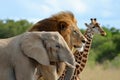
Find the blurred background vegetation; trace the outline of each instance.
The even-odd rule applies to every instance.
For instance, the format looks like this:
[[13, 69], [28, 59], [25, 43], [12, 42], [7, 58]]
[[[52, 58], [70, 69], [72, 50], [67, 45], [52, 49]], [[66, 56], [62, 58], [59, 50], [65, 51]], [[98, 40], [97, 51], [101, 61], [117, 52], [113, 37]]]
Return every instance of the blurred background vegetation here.
[[[101, 64], [105, 66], [105, 68], [112, 67], [120, 68], [120, 30], [113, 27], [111, 28], [106, 27], [108, 26], [103, 26], [103, 27], [107, 34], [107, 36], [103, 37], [99, 35], [95, 35], [93, 41], [92, 46], [90, 52], [88, 63], [88, 65], [92, 65], [91, 66], [98, 64]], [[0, 20], [0, 38], [7, 38], [18, 35], [24, 32], [28, 29], [34, 24], [32, 23], [31, 23], [26, 20], [20, 20], [16, 21], [9, 19], [5, 19], [7, 20]], [[84, 33], [85, 31], [84, 29], [80, 30]]]

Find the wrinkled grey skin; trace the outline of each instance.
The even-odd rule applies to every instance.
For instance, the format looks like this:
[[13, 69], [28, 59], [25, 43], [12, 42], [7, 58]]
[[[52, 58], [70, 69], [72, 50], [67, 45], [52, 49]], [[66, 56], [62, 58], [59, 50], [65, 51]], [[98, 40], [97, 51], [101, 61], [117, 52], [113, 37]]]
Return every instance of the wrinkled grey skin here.
[[68, 68], [67, 73], [66, 80], [69, 80], [73, 74], [74, 70], [75, 62], [74, 57], [71, 52], [61, 35], [57, 32], [27, 32], [23, 34], [21, 34], [21, 35], [6, 39], [0, 39], [0, 80], [35, 80], [34, 77], [35, 72], [35, 68], [39, 65], [41, 72], [43, 76], [46, 80], [57, 80], [59, 77], [56, 70], [57, 68], [55, 64], [51, 64], [51, 62], [58, 63], [64, 62], [67, 64]]

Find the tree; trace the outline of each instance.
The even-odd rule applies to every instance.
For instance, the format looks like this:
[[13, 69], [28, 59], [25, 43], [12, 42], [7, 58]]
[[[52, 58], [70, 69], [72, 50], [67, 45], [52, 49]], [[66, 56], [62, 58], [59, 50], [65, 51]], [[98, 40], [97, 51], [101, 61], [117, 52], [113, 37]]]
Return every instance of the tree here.
[[30, 23], [26, 20], [20, 20], [16, 21], [9, 19], [5, 19], [7, 20], [0, 20], [0, 38], [6, 38], [10, 37], [15, 36], [24, 32], [30, 27], [32, 26], [32, 23]]

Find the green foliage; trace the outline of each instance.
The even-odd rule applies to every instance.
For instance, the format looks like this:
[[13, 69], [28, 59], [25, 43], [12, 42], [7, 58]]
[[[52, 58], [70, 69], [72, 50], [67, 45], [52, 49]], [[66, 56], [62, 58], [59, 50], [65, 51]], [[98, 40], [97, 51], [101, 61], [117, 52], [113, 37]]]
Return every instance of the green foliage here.
[[115, 45], [112, 41], [108, 41], [104, 43], [103, 44], [98, 46], [97, 49], [98, 50], [100, 50], [98, 54], [98, 58], [97, 56], [96, 60], [101, 63], [108, 59], [111, 60], [118, 54], [116, 53], [115, 52]]
[[120, 67], [120, 52], [111, 62], [111, 66], [113, 66], [114, 68], [114, 66], [118, 68]]
[[24, 32], [30, 27], [31, 27], [32, 23], [30, 23], [26, 20], [22, 20], [16, 21], [8, 19], [6, 20], [0, 20], [0, 38], [6, 38], [14, 36], [20, 34]]

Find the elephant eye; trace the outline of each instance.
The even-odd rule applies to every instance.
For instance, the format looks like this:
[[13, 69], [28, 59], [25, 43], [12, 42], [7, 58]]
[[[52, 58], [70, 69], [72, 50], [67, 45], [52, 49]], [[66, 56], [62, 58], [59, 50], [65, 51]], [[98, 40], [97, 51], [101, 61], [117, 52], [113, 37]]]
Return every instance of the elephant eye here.
[[91, 27], [94, 28], [95, 28], [95, 26]]
[[60, 45], [56, 45], [57, 48], [60, 48]]

